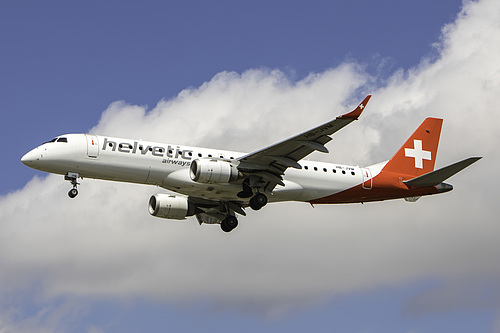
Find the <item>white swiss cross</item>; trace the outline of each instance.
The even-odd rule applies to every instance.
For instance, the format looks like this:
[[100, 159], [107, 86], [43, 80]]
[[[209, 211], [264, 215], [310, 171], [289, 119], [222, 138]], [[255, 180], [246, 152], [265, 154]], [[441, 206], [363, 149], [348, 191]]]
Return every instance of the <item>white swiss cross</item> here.
[[423, 160], [431, 160], [431, 153], [430, 151], [426, 151], [422, 149], [422, 141], [420, 140], [413, 140], [414, 142], [414, 147], [413, 149], [409, 148], [405, 148], [405, 156], [407, 157], [411, 157], [415, 158], [415, 168], [418, 168], [423, 169]]
[[364, 109], [364, 105], [362, 104], [360, 104], [359, 107], [362, 111]]

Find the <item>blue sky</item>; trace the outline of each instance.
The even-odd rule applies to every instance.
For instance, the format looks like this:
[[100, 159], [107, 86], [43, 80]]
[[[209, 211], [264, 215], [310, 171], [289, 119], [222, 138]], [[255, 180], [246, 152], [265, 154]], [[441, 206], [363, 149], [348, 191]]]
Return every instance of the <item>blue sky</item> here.
[[[393, 151], [425, 116], [445, 117], [440, 157], [445, 165], [478, 153], [500, 162], [495, 145], [482, 145], [496, 135], [489, 114], [499, 84], [493, 75], [481, 80], [485, 73], [499, 73], [497, 31], [487, 25], [499, 10], [492, 0], [469, 4], [467, 15], [457, 16], [462, 9], [462, 1], [357, 1], [338, 2], [318, 1], [222, 1], [215, 3], [203, 1], [12, 2], [0, 1], [0, 79], [1, 139], [6, 144], [0, 177], [0, 240], [0, 331], [29, 332], [44, 331], [98, 332], [173, 331], [406, 332], [500, 332], [500, 274], [495, 264], [498, 251], [495, 194], [477, 188], [493, 170], [484, 166], [453, 179], [459, 186], [452, 193], [412, 204], [390, 202], [375, 205], [308, 208], [295, 204], [276, 205], [248, 217], [231, 238], [207, 227], [159, 221], [144, 214], [148, 197], [161, 190], [86, 180], [77, 202], [65, 198], [69, 185], [59, 177], [48, 177], [19, 163], [23, 153], [58, 134], [89, 131], [131, 137], [145, 136], [167, 142], [220, 146], [243, 151], [262, 147], [336, 116], [368, 93], [374, 93], [366, 119], [334, 140], [335, 158], [344, 163], [376, 163]], [[486, 54], [481, 37], [485, 38], [491, 62], [474, 56]], [[147, 116], [154, 113], [163, 115], [156, 122]], [[188, 122], [189, 130], [179, 129]]]

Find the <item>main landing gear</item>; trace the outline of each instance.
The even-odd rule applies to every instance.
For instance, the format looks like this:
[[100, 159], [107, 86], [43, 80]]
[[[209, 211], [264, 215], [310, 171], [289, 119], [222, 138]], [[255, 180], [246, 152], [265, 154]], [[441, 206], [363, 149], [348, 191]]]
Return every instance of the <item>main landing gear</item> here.
[[245, 180], [242, 184], [242, 191], [238, 192], [237, 196], [243, 199], [247, 198], [251, 198], [249, 202], [250, 207], [254, 210], [259, 210], [267, 204], [268, 200], [265, 194], [260, 193], [258, 189], [262, 187], [262, 182], [257, 179], [252, 179], [251, 177]]
[[[228, 207], [226, 207], [227, 216], [220, 222], [221, 229], [225, 232], [230, 232], [238, 226], [238, 221], [235, 215], [234, 216], [234, 211], [238, 212], [243, 215], [247, 215], [242, 211], [239, 205], [239, 211], [233, 207], [232, 210]], [[249, 206], [254, 210], [259, 210], [267, 204], [268, 200], [266, 195], [258, 192], [249, 200]]]
[[230, 232], [235, 228], [238, 226], [238, 221], [236, 217], [237, 216], [229, 215], [221, 222], [221, 229], [225, 232]]
[[70, 181], [73, 187], [68, 193], [68, 196], [71, 198], [75, 198], [78, 194], [77, 185], [79, 185], [79, 183], [77, 181], [79, 177], [79, 174], [77, 173], [68, 172], [65, 176], [65, 180], [66, 180]]
[[268, 201], [267, 196], [261, 193], [256, 193], [249, 201], [249, 203], [250, 207], [254, 210], [259, 210], [267, 204]]

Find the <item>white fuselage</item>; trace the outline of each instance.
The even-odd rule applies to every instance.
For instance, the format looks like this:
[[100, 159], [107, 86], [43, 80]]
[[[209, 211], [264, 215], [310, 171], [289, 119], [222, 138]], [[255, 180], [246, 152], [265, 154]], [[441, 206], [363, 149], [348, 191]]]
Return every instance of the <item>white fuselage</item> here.
[[[233, 200], [241, 189], [241, 181], [225, 184], [206, 184], [193, 181], [190, 176], [190, 165], [194, 159], [216, 159], [238, 163], [237, 158], [244, 156], [244, 153], [213, 149], [165, 144], [145, 141], [84, 134], [69, 134], [58, 137], [54, 142], [46, 143], [28, 152], [22, 159], [23, 163], [36, 169], [57, 174], [77, 173], [83, 178], [89, 178], [154, 185], [179, 193], [208, 199], [225, 200]], [[309, 201], [319, 198], [329, 196], [361, 184], [370, 191], [370, 181], [380, 171], [381, 167], [370, 168], [301, 160], [299, 163], [303, 169], [287, 169], [284, 178], [284, 186], [277, 186], [269, 197], [269, 201]]]

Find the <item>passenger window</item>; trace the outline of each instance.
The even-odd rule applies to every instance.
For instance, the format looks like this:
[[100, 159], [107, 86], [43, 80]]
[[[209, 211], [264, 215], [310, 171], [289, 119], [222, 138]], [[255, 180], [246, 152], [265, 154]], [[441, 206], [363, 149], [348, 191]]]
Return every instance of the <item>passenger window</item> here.
[[327, 172], [327, 169], [325, 168], [322, 169], [324, 170], [322, 171]]
[[304, 166], [304, 169], [307, 170], [308, 170], [308, 166]]
[[336, 173], [336, 169], [331, 170], [334, 172], [332, 173]]
[[345, 170], [342, 170], [342, 174], [346, 174]]
[[317, 171], [319, 169], [316, 167], [314, 167], [314, 171]]
[[353, 170], [351, 173], [354, 177], [355, 173]]
[[198, 157], [202, 157], [202, 154], [200, 153], [198, 153]]

